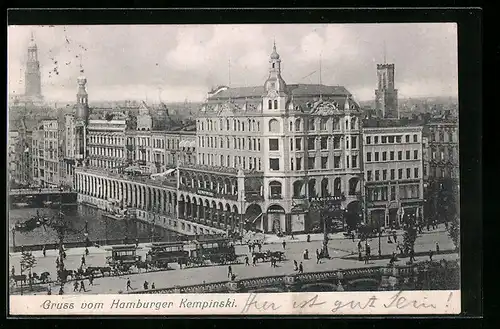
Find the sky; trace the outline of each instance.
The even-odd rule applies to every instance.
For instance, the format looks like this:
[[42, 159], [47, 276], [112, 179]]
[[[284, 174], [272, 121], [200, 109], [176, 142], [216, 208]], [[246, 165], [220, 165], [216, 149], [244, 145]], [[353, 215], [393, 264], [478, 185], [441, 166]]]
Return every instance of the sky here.
[[77, 88], [76, 79], [81, 74], [86, 75], [89, 101], [145, 100], [155, 102], [203, 101], [208, 91], [214, 86], [227, 85], [234, 87], [263, 85], [268, 75], [269, 60], [274, 40], [282, 61], [282, 76], [287, 84], [302, 83], [319, 83], [344, 86], [360, 101], [373, 100], [377, 81], [376, 64], [386, 62], [395, 64], [395, 83], [400, 98], [446, 96], [458, 96], [457, 29], [455, 23], [406, 23], [402, 24], [314, 24], [274, 25], [132, 25], [8, 26], [8, 82], [9, 94], [24, 94], [24, 73], [30, 34], [34, 36], [41, 68], [42, 92], [47, 101], [75, 101]]

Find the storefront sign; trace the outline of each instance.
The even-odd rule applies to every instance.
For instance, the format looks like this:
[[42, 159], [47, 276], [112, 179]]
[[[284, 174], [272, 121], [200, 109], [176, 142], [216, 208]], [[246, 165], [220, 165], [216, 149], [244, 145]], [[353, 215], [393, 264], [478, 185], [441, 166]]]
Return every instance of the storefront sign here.
[[310, 198], [310, 202], [325, 202], [340, 201], [344, 201], [345, 199], [345, 198], [342, 194], [341, 196], [337, 196], [321, 197], [316, 197]]
[[197, 194], [202, 195], [208, 196], [210, 197], [214, 197], [214, 193], [213, 192], [201, 189], [198, 189], [197, 192]]
[[285, 210], [283, 208], [279, 207], [270, 207], [267, 211], [267, 213], [285, 213]]

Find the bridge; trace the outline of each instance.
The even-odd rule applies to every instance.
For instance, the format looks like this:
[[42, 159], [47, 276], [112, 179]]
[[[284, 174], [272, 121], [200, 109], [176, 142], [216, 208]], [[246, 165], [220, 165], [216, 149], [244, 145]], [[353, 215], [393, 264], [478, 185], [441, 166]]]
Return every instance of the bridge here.
[[41, 189], [13, 189], [9, 191], [9, 200], [11, 204], [15, 206], [17, 202], [18, 203], [26, 203], [31, 206], [39, 207], [44, 202], [50, 201], [51, 202], [61, 202], [64, 204], [76, 204], [77, 200], [77, 192], [69, 190], [62, 190], [55, 188], [43, 188]]
[[49, 195], [76, 195], [77, 192], [75, 191], [66, 190], [62, 190], [54, 188], [44, 188], [40, 189], [11, 189], [9, 192], [9, 196], [28, 196]]
[[460, 272], [458, 260], [444, 260], [438, 261], [427, 261], [415, 263], [411, 265], [393, 266], [382, 266], [352, 269], [341, 269], [328, 271], [286, 275], [270, 276], [231, 281], [225, 281], [179, 287], [179, 286], [147, 290], [139, 290], [123, 293], [130, 294], [160, 294], [183, 293], [246, 293], [279, 292], [362, 291], [407, 290], [451, 290], [460, 288]]

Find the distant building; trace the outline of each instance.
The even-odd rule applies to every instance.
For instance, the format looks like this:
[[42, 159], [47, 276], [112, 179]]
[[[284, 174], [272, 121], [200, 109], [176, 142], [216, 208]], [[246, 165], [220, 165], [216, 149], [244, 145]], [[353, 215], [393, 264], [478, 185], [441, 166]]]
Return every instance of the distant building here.
[[377, 70], [378, 84], [375, 93], [376, 98], [375, 100], [376, 106], [376, 110], [382, 113], [383, 118], [399, 118], [398, 99], [398, 91], [395, 87], [395, 64], [377, 64]]
[[367, 222], [376, 227], [395, 227], [400, 225], [403, 216], [415, 216], [420, 220], [424, 219], [423, 208], [424, 194], [422, 132], [422, 126], [399, 126], [394, 124], [388, 125], [371, 126], [366, 123], [363, 128], [363, 162], [365, 193], [365, 202]]
[[33, 152], [33, 157], [32, 161], [33, 165], [33, 175], [35, 184], [42, 187], [55, 187], [60, 186], [61, 182], [60, 177], [60, 164], [61, 148], [58, 146], [61, 140], [59, 137], [59, 123], [57, 119], [45, 119], [47, 120], [42, 120], [37, 129], [33, 134], [35, 138], [32, 143], [33, 150], [37, 149], [39, 152]]

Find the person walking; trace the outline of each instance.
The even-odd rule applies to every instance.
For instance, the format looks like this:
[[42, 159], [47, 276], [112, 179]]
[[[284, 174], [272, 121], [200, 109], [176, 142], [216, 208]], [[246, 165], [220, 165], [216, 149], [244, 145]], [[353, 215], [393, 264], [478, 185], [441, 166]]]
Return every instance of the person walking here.
[[252, 266], [256, 266], [257, 259], [255, 255], [253, 258], [253, 262]]
[[440, 243], [436, 242], [436, 254], [439, 254], [440, 250], [439, 244]]
[[307, 240], [305, 241], [310, 242], [311, 241], [310, 234], [307, 235]]
[[59, 292], [58, 293], [59, 295], [63, 295], [64, 294], [64, 290], [63, 286], [60, 286]]
[[282, 243], [283, 249], [286, 249], [286, 242], [284, 239]]
[[317, 264], [321, 263], [320, 262], [321, 256], [319, 251], [320, 250], [316, 249], [316, 252]]
[[431, 250], [429, 250], [429, 259], [432, 263], [433, 254], [433, 251]]
[[92, 273], [91, 273], [88, 278], [89, 280], [89, 285], [92, 285], [93, 287], [93, 283], [94, 277]]
[[12, 266], [11, 271], [12, 276], [16, 275], [15, 274], [15, 268], [16, 267]]
[[411, 264], [415, 259], [414, 254], [414, 249], [411, 249], [410, 252], [410, 258], [409, 260]]
[[47, 288], [47, 295], [51, 295], [52, 294], [51, 289], [50, 283]]
[[84, 282], [85, 281], [81, 280], [80, 285], [79, 293], [80, 292], [83, 290], [85, 292], [86, 292], [85, 285], [84, 286]]
[[245, 266], [249, 266], [249, 257], [247, 256], [245, 256]]
[[397, 235], [395, 231], [393, 233], [393, 237], [394, 243], [397, 243]]
[[302, 262], [300, 262], [299, 267], [298, 273], [301, 274], [303, 273], [303, 266]]
[[248, 247], [250, 254], [252, 251], [252, 246], [250, 242], [248, 243]]
[[82, 267], [85, 266], [85, 255], [82, 255], [81, 261], [81, 265]]
[[42, 250], [43, 257], [46, 257], [46, 248], [44, 244]]
[[155, 285], [156, 284], [152, 283], [151, 289], [154, 289], [152, 290], [156, 289], [155, 286]]
[[228, 278], [230, 278], [232, 274], [233, 274], [231, 265], [229, 265], [228, 268]]
[[89, 251], [87, 247], [85, 249], [85, 256], [88, 256], [89, 255]]
[[145, 281], [143, 285], [144, 290], [148, 290], [148, 285], [149, 285], [147, 281]]
[[259, 242], [258, 247], [260, 253], [262, 250], [262, 246]]
[[73, 283], [74, 288], [73, 292], [76, 292], [78, 290], [79, 286], [79, 285], [78, 281], [74, 281], [74, 285]]
[[293, 261], [294, 265], [294, 271], [297, 271], [298, 269], [298, 264], [296, 260]]
[[131, 283], [130, 279], [128, 279], [126, 285], [126, 290], [129, 291], [129, 289], [132, 290], [134, 289], [131, 287]]
[[366, 244], [365, 249], [365, 264], [368, 264], [369, 262], [371, 251], [369, 244]]

